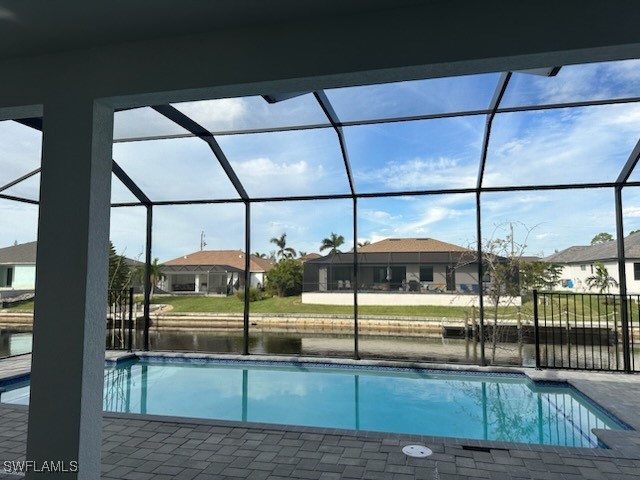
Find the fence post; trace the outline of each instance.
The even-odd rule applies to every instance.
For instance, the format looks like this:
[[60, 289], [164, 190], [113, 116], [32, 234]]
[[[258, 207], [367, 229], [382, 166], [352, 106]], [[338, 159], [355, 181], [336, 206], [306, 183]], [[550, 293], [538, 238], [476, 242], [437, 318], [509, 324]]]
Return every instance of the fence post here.
[[535, 349], [535, 365], [536, 369], [540, 369], [541, 364], [540, 357], [540, 334], [539, 330], [538, 307], [538, 294], [537, 289], [533, 289], [533, 305], [534, 327]]
[[128, 330], [128, 349], [130, 353], [132, 351], [133, 343], [133, 312], [134, 290], [132, 286], [129, 290], [129, 307]]

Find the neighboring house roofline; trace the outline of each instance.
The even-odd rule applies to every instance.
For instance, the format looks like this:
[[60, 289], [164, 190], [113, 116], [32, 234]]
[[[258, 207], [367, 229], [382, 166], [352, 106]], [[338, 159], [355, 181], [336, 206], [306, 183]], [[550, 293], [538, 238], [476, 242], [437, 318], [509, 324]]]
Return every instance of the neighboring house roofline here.
[[[543, 261], [551, 263], [568, 264], [582, 264], [598, 262], [617, 261], [617, 241], [613, 240], [599, 244], [586, 246], [572, 246], [544, 258]], [[627, 236], [624, 240], [625, 246], [625, 257], [627, 260], [636, 259], [640, 259], [640, 231]]]
[[[240, 250], [200, 250], [162, 263], [160, 268], [173, 267], [190, 267], [194, 268], [199, 267], [227, 267], [231, 270], [238, 271], [244, 271], [245, 265], [245, 253]], [[250, 273], [266, 273], [276, 264], [272, 260], [260, 258], [254, 255], [250, 255]]]

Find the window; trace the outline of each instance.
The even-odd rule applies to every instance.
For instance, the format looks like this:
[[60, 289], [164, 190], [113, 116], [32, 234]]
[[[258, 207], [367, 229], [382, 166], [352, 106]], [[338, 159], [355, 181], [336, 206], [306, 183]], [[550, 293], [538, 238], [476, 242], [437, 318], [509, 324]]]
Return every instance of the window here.
[[10, 266], [7, 270], [6, 285], [7, 287], [11, 287], [12, 286], [13, 278], [13, 268], [11, 267]]
[[374, 283], [382, 283], [387, 281], [387, 269], [384, 267], [375, 267], [374, 270], [373, 279]]
[[582, 271], [586, 271], [586, 265], [580, 265], [581, 272]]
[[634, 263], [634, 280], [640, 280], [640, 263]]
[[420, 269], [420, 282], [433, 282], [433, 266], [421, 266]]

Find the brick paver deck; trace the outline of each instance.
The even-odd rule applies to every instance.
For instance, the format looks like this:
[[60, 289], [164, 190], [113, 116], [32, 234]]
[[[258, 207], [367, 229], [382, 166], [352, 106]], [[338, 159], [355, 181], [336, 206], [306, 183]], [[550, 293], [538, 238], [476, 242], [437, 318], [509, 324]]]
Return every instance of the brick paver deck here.
[[[602, 436], [611, 449], [571, 448], [431, 437], [221, 421], [198, 420], [144, 415], [105, 414], [103, 433], [103, 479], [190, 479], [207, 480], [230, 479], [273, 480], [296, 479], [380, 479], [399, 480], [422, 479], [464, 479], [471, 478], [500, 479], [522, 478], [543, 479], [640, 479], [640, 434], [636, 431], [606, 431]], [[640, 430], [640, 420], [637, 415], [640, 396], [640, 378], [636, 375], [526, 371], [533, 377], [568, 381], [635, 428]], [[0, 473], [4, 461], [24, 459], [27, 422], [27, 407], [13, 405], [0, 405]], [[409, 458], [400, 451], [402, 446], [415, 443], [426, 445], [435, 453], [426, 459]], [[29, 364], [27, 356], [0, 362], [0, 378]], [[5, 478], [20, 478], [5, 474]]]

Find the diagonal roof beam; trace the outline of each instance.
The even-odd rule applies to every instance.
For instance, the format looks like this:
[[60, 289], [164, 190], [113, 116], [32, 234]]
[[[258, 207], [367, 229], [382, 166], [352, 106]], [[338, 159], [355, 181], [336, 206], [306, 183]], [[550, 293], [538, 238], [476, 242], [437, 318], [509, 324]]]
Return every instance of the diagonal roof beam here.
[[39, 201], [37, 200], [28, 199], [20, 197], [12, 196], [10, 195], [0, 194], [0, 199], [15, 201], [28, 204], [39, 205]]
[[482, 188], [490, 137], [491, 133], [492, 124], [513, 72], [507, 72], [501, 74], [492, 99], [490, 105], [490, 112], [486, 122], [482, 148], [482, 153], [477, 180], [477, 189]]
[[215, 139], [212, 133], [184, 114], [171, 105], [160, 105], [150, 107], [159, 113], [207, 143], [214, 154], [239, 195], [244, 200], [249, 200], [249, 196], [243, 186], [229, 162], [221, 147]]
[[621, 186], [626, 183], [634, 169], [637, 163], [640, 158], [640, 139], [635, 146], [616, 181], [616, 183], [620, 184]]
[[112, 172], [129, 190], [142, 204], [151, 206], [152, 202], [146, 195], [121, 167], [117, 164], [115, 160], [112, 160]]
[[[112, 159], [112, 171], [116, 176], [140, 202], [146, 205], [152, 204], [152, 202], [122, 168]], [[16, 122], [42, 132], [43, 130], [43, 118], [39, 117], [33, 117], [35, 118], [17, 119], [15, 120]], [[33, 171], [17, 180], [0, 188], [0, 192], [22, 181], [39, 172], [40, 168]]]
[[337, 115], [324, 91], [321, 90], [313, 92], [314, 96], [330, 122], [337, 134], [344, 163], [349, 183], [351, 193], [354, 197], [356, 194], [355, 185], [352, 173], [348, 152], [344, 135], [340, 121]]
[[38, 168], [34, 170], [0, 187], [0, 192], [4, 191], [18, 184], [39, 173], [41, 169], [39, 168]]

